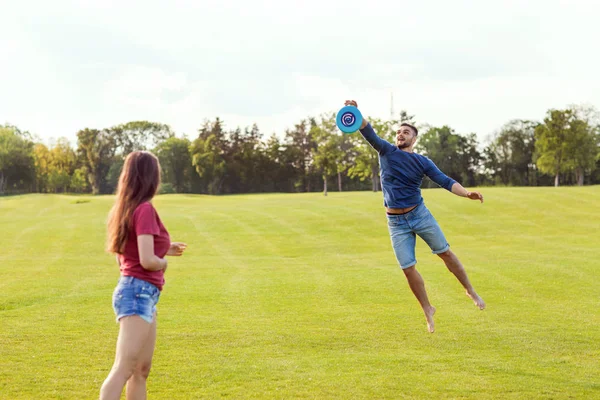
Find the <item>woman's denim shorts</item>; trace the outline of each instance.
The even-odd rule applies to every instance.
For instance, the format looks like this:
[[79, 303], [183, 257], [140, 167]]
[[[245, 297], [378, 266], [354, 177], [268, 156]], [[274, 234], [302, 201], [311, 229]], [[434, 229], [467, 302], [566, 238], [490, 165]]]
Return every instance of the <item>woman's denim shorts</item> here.
[[450, 247], [439, 225], [423, 202], [415, 208], [407, 213], [399, 215], [387, 215], [388, 225], [392, 246], [398, 262], [401, 268], [405, 269], [415, 265], [417, 261], [415, 256], [416, 234], [425, 241], [434, 254], [439, 254], [447, 251]]
[[149, 323], [153, 323], [157, 305], [160, 295], [160, 290], [153, 284], [137, 278], [129, 276], [121, 276], [114, 291], [112, 300], [117, 322], [124, 317], [134, 315], [138, 315]]

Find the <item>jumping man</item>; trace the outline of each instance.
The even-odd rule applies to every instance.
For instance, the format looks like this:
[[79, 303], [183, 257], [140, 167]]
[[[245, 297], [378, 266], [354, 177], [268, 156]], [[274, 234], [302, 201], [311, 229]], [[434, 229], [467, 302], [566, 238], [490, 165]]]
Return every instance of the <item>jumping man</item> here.
[[[415, 267], [416, 263], [415, 252], [416, 234], [428, 244], [433, 254], [437, 254], [444, 262], [446, 266], [456, 277], [465, 289], [467, 295], [482, 311], [485, 307], [485, 303], [472, 286], [465, 270], [461, 263], [452, 251], [439, 225], [424, 203], [420, 188], [423, 178], [427, 176], [441, 187], [458, 196], [483, 202], [483, 197], [479, 192], [468, 191], [460, 184], [440, 171], [436, 165], [427, 157], [413, 152], [413, 147], [417, 139], [418, 131], [415, 127], [407, 123], [402, 123], [397, 133], [395, 146], [378, 136], [365, 117], [359, 131], [366, 140], [379, 154], [381, 181], [391, 241], [396, 258], [406, 277], [411, 289], [424, 311], [429, 332], [434, 332], [434, 323], [433, 316], [436, 310], [429, 302], [423, 279]], [[344, 105], [358, 106], [355, 100], [347, 100]]]

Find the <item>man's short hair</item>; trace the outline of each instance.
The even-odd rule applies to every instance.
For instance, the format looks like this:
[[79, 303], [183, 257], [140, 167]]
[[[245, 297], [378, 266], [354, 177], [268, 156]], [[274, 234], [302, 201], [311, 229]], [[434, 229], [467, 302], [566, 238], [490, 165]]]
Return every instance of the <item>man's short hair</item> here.
[[418, 131], [416, 127], [410, 124], [405, 122], [400, 125], [401, 127], [403, 126], [407, 126], [413, 130], [415, 134], [415, 136], [418, 136]]

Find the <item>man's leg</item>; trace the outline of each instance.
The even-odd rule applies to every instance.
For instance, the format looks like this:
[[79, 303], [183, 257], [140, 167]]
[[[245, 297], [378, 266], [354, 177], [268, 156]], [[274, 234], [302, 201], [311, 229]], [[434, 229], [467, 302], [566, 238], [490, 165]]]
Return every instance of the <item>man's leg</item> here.
[[436, 310], [429, 302], [424, 283], [422, 277], [414, 265], [403, 270], [408, 282], [410, 288], [422, 307], [426, 318], [428, 331], [432, 333], [434, 332], [434, 325], [433, 316]]
[[438, 223], [428, 209], [425, 206], [421, 211], [415, 226], [415, 231], [428, 245], [434, 254], [437, 254], [445, 263], [447, 267], [456, 277], [466, 290], [467, 296], [471, 298], [477, 307], [483, 310], [485, 307], [485, 303], [475, 291], [468, 279], [466, 272], [464, 268], [458, 259], [450, 249], [449, 245]]
[[481, 297], [477, 294], [470, 282], [466, 272], [463, 266], [460, 261], [457, 257], [450, 249], [438, 255], [444, 262], [449, 271], [452, 272], [462, 285], [465, 288], [467, 296], [472, 299], [476, 306], [483, 310], [485, 307], [485, 303]]
[[393, 249], [397, 260], [400, 266], [404, 272], [413, 293], [421, 305], [425, 314], [429, 332], [434, 332], [434, 327], [433, 316], [436, 310], [429, 302], [422, 277], [415, 269], [416, 261], [415, 254], [416, 236], [403, 216], [392, 216], [388, 215], [388, 226]]

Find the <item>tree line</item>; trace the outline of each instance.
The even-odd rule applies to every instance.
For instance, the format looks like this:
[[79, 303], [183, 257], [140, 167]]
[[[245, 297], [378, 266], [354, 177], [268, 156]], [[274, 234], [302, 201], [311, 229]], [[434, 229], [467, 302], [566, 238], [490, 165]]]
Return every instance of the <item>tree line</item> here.
[[[85, 128], [77, 132], [77, 143], [74, 149], [64, 136], [49, 146], [30, 133], [10, 124], [0, 125], [0, 194], [36, 192], [43, 193], [77, 193], [114, 194], [125, 155], [134, 150], [149, 150], [158, 156], [163, 170], [161, 193], [230, 194], [268, 192], [294, 192], [367, 190], [380, 191], [378, 155], [358, 133], [347, 135], [338, 131], [333, 112], [300, 120], [281, 135], [265, 136], [257, 126], [228, 129], [220, 118], [204, 121], [194, 138], [176, 134], [169, 125], [147, 121], [134, 121], [102, 129]], [[510, 120], [483, 143], [479, 143], [475, 133], [460, 134], [448, 126], [420, 125], [416, 151], [431, 158], [441, 170], [467, 187], [496, 185], [513, 186], [546, 186], [600, 184], [600, 117], [595, 107], [577, 105], [566, 108], [548, 110], [542, 121]], [[395, 142], [395, 128], [402, 122], [415, 123], [414, 116], [402, 110], [398, 115], [386, 120], [374, 118], [369, 120], [378, 134], [390, 142]], [[437, 187], [432, 181], [425, 179], [422, 187]]]

